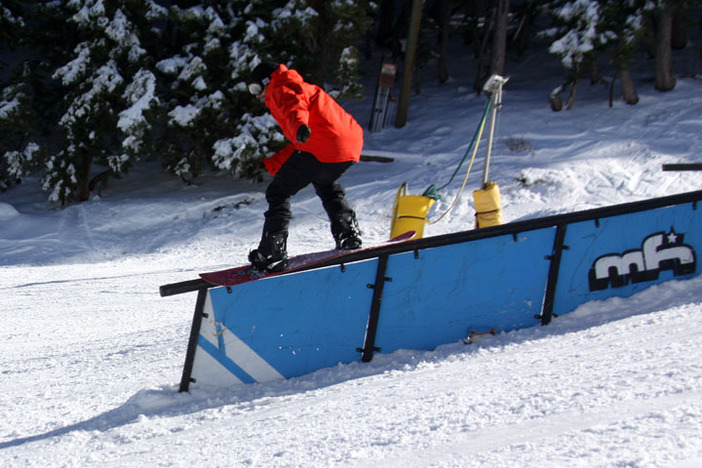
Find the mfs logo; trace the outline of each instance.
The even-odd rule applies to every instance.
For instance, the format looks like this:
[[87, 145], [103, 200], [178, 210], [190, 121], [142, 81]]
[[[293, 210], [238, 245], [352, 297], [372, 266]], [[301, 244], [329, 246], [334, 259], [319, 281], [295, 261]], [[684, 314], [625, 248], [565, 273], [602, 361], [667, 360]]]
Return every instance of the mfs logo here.
[[684, 244], [684, 234], [677, 234], [672, 227], [669, 233], [661, 232], [653, 234], [645, 238], [640, 249], [627, 251], [621, 254], [609, 254], [599, 257], [593, 264], [589, 272], [589, 287], [591, 291], [606, 289], [610, 285], [614, 288], [622, 287], [628, 284], [655, 280], [659, 278], [659, 273], [664, 270], [672, 270], [674, 276], [688, 275], [696, 271], [696, 256], [694, 250], [688, 245]]

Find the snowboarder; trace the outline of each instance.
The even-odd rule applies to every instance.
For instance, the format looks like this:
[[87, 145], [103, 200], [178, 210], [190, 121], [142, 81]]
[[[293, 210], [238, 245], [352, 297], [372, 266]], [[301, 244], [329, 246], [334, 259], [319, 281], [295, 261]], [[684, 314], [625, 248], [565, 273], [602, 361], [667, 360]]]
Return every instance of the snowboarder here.
[[288, 228], [291, 217], [290, 198], [299, 191], [311, 183], [322, 202], [331, 224], [331, 231], [338, 249], [351, 250], [360, 248], [362, 244], [361, 235], [355, 214], [345, 197], [345, 192], [338, 180], [346, 170], [359, 160], [363, 144], [363, 129], [329, 94], [317, 86], [305, 82], [298, 72], [283, 65], [265, 62], [254, 68], [248, 88], [251, 93], [262, 99], [288, 140], [292, 142], [281, 151], [263, 161], [267, 170], [274, 178], [265, 192], [269, 206], [265, 216], [262, 235], [258, 248], [250, 251], [249, 260], [254, 268], [264, 271], [281, 271], [287, 267], [287, 245]]

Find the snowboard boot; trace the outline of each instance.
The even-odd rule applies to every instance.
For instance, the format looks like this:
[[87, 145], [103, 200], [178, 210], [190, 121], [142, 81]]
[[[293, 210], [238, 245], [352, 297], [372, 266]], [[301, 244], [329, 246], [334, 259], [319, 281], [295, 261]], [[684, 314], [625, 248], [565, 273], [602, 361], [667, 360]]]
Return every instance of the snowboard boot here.
[[362, 246], [361, 233], [354, 213], [352, 212], [339, 213], [332, 222], [332, 233], [336, 243], [336, 248], [342, 250], [353, 250], [358, 249]]
[[264, 233], [258, 248], [251, 251], [248, 258], [252, 266], [257, 270], [264, 272], [279, 272], [285, 270], [288, 264], [288, 258], [286, 248], [287, 232], [279, 232], [275, 234]]

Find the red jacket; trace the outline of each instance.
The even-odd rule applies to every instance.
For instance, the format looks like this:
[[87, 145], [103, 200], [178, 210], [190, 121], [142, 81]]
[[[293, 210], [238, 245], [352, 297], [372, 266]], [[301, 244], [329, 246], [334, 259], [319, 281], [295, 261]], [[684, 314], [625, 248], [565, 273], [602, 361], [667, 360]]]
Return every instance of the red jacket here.
[[[359, 124], [328, 94], [317, 86], [305, 82], [297, 71], [290, 69], [281, 64], [271, 76], [265, 98], [265, 104], [289, 141], [294, 142], [272, 157], [264, 159], [264, 163], [271, 174], [275, 174], [292, 153], [297, 150], [312, 153], [320, 162], [331, 163], [350, 161], [358, 162], [363, 145], [363, 131]], [[304, 124], [309, 125], [312, 134], [304, 144], [296, 141], [298, 129]]]

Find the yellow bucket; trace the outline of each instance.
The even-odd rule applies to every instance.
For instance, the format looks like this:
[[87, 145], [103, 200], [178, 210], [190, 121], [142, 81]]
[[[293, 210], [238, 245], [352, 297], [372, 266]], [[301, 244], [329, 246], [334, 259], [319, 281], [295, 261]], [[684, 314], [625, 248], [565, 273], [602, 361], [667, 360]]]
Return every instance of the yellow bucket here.
[[502, 224], [501, 200], [499, 187], [496, 183], [488, 181], [485, 185], [484, 189], [474, 191], [473, 193], [476, 211], [476, 228], [483, 228]]
[[393, 209], [393, 215], [391, 227], [391, 238], [395, 237], [408, 231], [416, 231], [414, 238], [417, 239], [422, 238], [428, 212], [435, 202], [433, 198], [423, 196], [407, 194], [407, 184], [403, 183], [398, 190]]

